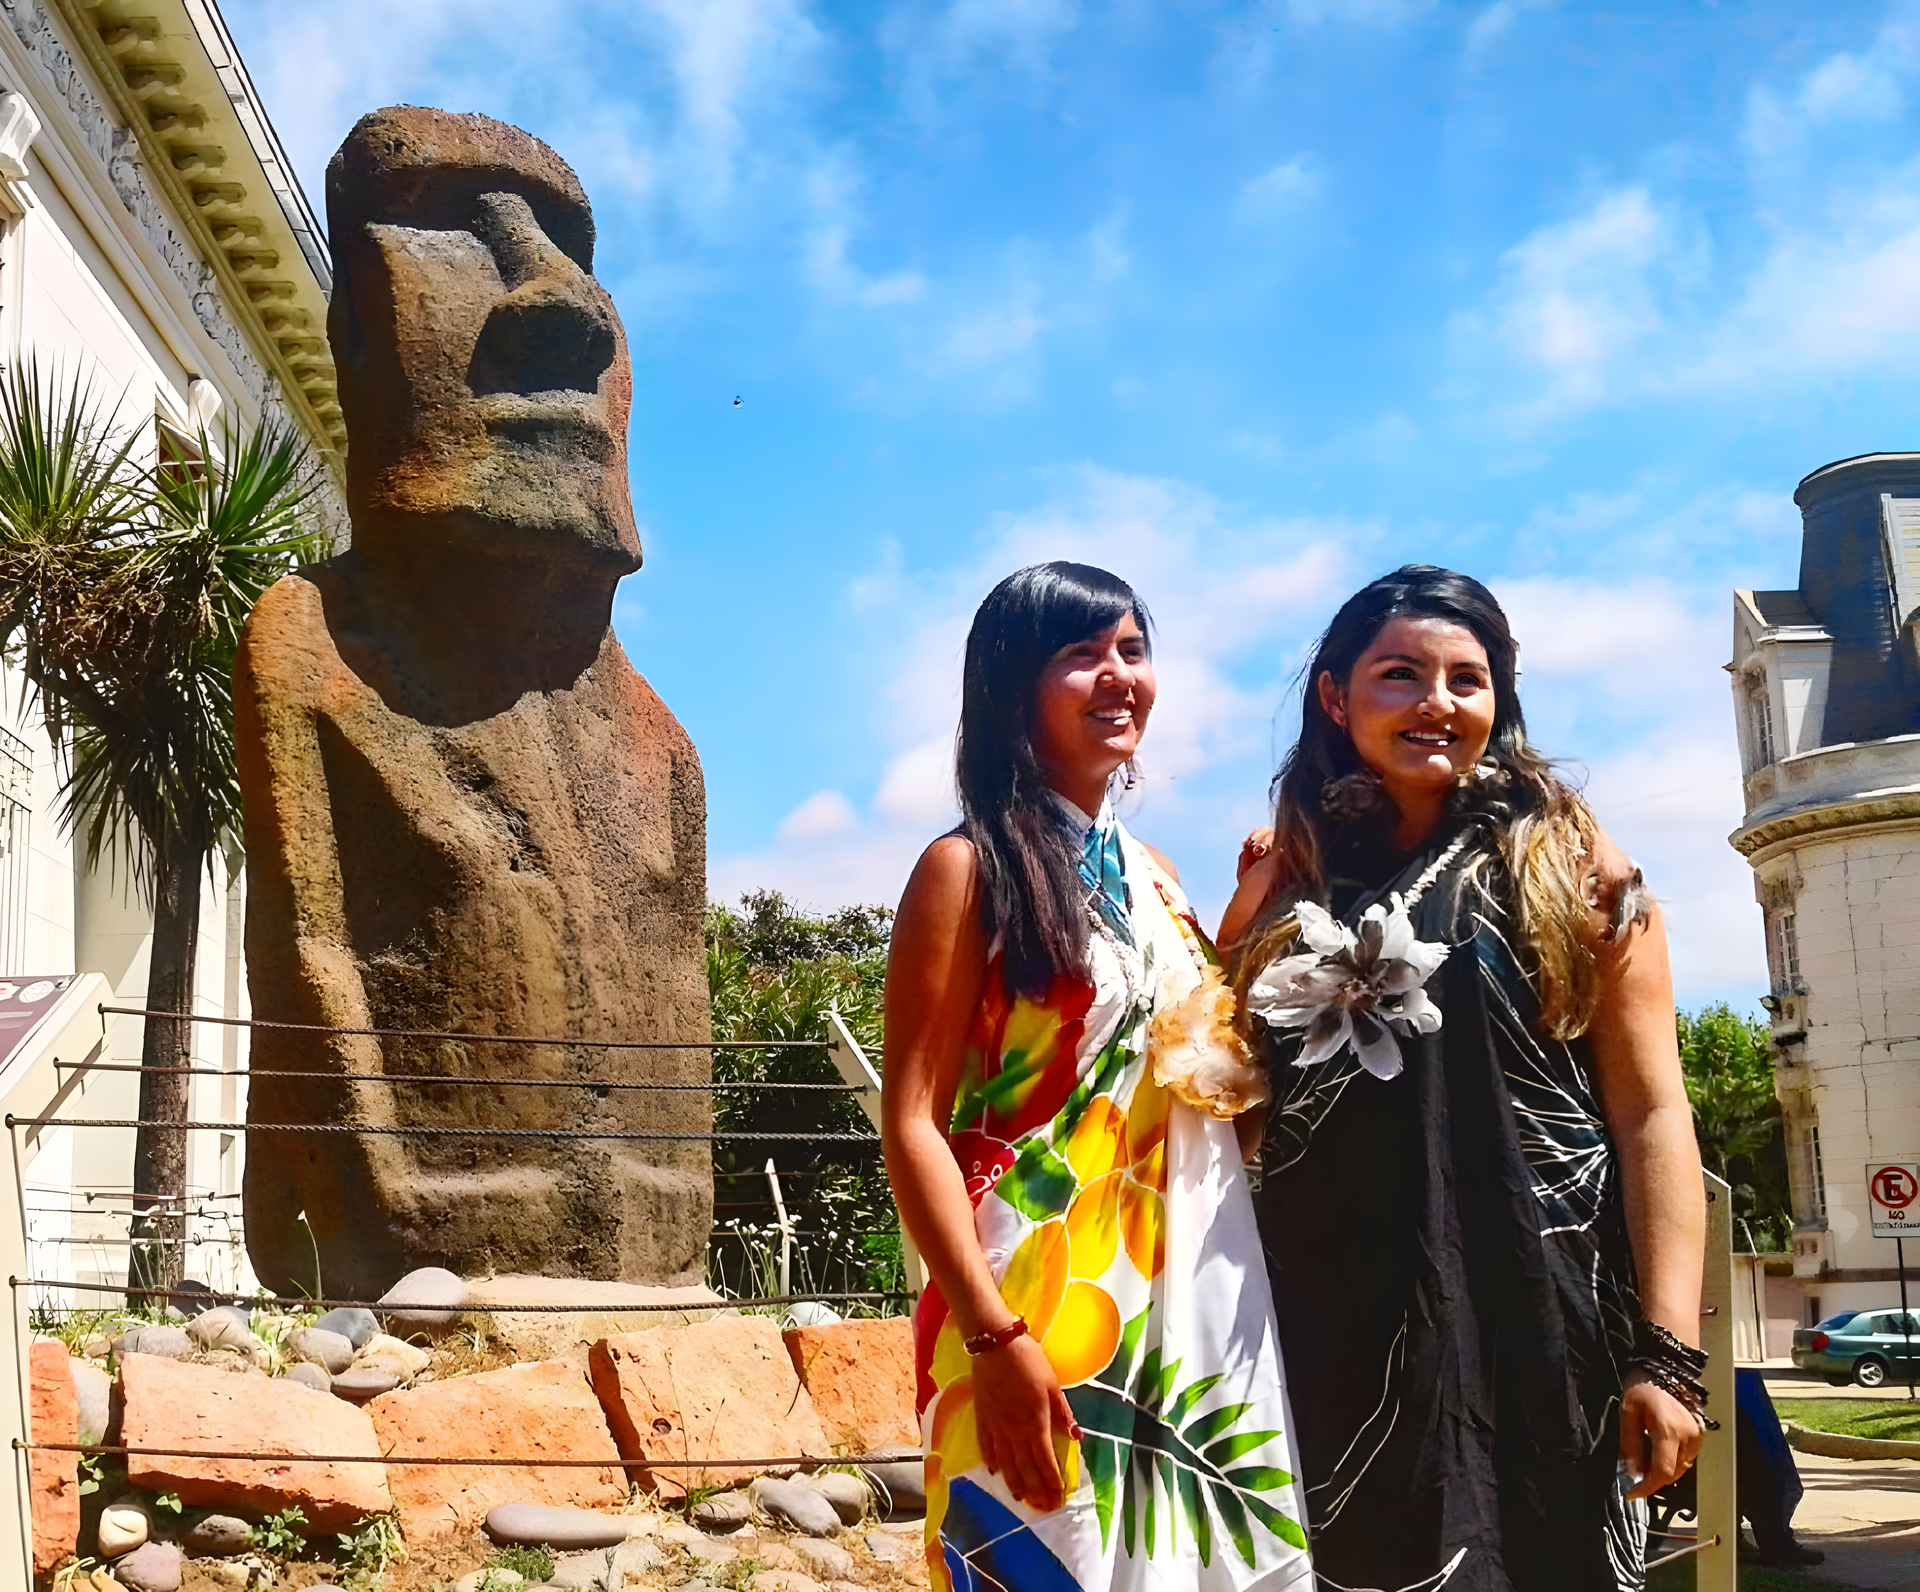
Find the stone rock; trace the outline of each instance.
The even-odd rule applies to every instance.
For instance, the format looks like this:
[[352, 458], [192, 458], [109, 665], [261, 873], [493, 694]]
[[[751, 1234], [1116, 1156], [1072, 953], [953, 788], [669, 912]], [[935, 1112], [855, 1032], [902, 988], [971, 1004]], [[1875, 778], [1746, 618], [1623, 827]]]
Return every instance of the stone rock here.
[[347, 1370], [353, 1362], [355, 1352], [349, 1339], [339, 1334], [315, 1328], [301, 1328], [289, 1333], [285, 1341], [288, 1352], [299, 1360], [320, 1365], [332, 1376]]
[[636, 1576], [643, 1575], [665, 1564], [666, 1555], [656, 1545], [639, 1537], [630, 1536], [626, 1541], [612, 1550], [615, 1564], [627, 1574]]
[[624, 1592], [627, 1574], [615, 1563], [612, 1550], [603, 1550], [579, 1554], [558, 1561], [553, 1572], [542, 1585], [572, 1592]]
[[216, 1321], [232, 1322], [244, 1328], [251, 1329], [251, 1313], [248, 1308], [232, 1304], [207, 1307], [192, 1316], [187, 1329], [196, 1342], [209, 1343], [220, 1329], [211, 1324]]
[[475, 1374], [382, 1395], [367, 1406], [384, 1452], [393, 1457], [463, 1454], [475, 1457], [605, 1459], [606, 1468], [548, 1468], [517, 1465], [451, 1467], [395, 1466], [389, 1475], [394, 1496], [405, 1512], [409, 1540], [426, 1540], [469, 1531], [503, 1506], [536, 1512], [507, 1518], [556, 1520], [583, 1516], [593, 1521], [593, 1538], [554, 1545], [576, 1547], [619, 1542], [628, 1534], [627, 1522], [587, 1513], [588, 1509], [624, 1506], [629, 1488], [604, 1415], [580, 1368], [561, 1360]]
[[95, 1536], [97, 1548], [101, 1558], [114, 1559], [131, 1552], [147, 1542], [151, 1533], [151, 1518], [145, 1505], [136, 1499], [122, 1498], [103, 1509]]
[[[222, 1460], [170, 1455], [130, 1455], [128, 1481], [149, 1491], [172, 1491], [189, 1505], [215, 1505], [264, 1517], [290, 1507], [301, 1507], [314, 1534], [349, 1529], [365, 1515], [387, 1513], [392, 1505], [374, 1427], [366, 1412], [343, 1401], [314, 1399], [309, 1390], [280, 1379], [235, 1377], [211, 1368], [135, 1354], [122, 1362], [122, 1439], [131, 1448], [257, 1451], [287, 1457], [268, 1460]], [[365, 1456], [374, 1463], [314, 1462], [302, 1455]]]
[[626, 1542], [627, 1527], [622, 1519], [581, 1508], [511, 1502], [491, 1507], [485, 1518], [485, 1532], [501, 1544], [542, 1545], [561, 1551], [611, 1547]]
[[375, 1301], [379, 1314], [390, 1321], [413, 1327], [432, 1328], [450, 1326], [467, 1306], [470, 1297], [466, 1283], [452, 1272], [441, 1267], [429, 1266], [410, 1271]]
[[209, 1582], [230, 1592], [244, 1592], [253, 1578], [252, 1566], [238, 1560], [214, 1559], [204, 1559], [195, 1566], [203, 1582]]
[[880, 1532], [870, 1532], [864, 1538], [865, 1545], [872, 1556], [884, 1563], [892, 1563], [912, 1557], [910, 1548], [897, 1537]]
[[194, 1317], [186, 1330], [189, 1337], [204, 1350], [222, 1349], [240, 1353], [256, 1364], [265, 1362], [271, 1356], [266, 1344], [250, 1330], [245, 1313], [232, 1307], [219, 1307]]
[[865, 1518], [871, 1498], [867, 1483], [858, 1476], [837, 1472], [825, 1472], [802, 1478], [803, 1483], [830, 1500], [845, 1525], [856, 1526]]
[[[35, 1451], [28, 1455], [30, 1510], [33, 1558], [36, 1574], [46, 1575], [77, 1550], [80, 1525], [79, 1456], [72, 1452]], [[80, 1415], [68, 1350], [58, 1341], [33, 1342], [28, 1353], [28, 1432], [32, 1442], [77, 1443]]]
[[118, 1342], [119, 1352], [123, 1357], [136, 1354], [178, 1360], [186, 1358], [193, 1350], [193, 1341], [183, 1329], [169, 1325], [153, 1325], [133, 1329], [122, 1335]]
[[363, 1404], [398, 1387], [402, 1378], [393, 1372], [371, 1367], [353, 1366], [333, 1377], [331, 1390], [335, 1396], [359, 1404]]
[[357, 1307], [343, 1307], [330, 1310], [316, 1319], [313, 1324], [314, 1329], [333, 1333], [346, 1338], [356, 1351], [365, 1346], [378, 1330], [377, 1319], [371, 1311]]
[[232, 1516], [215, 1513], [207, 1515], [195, 1521], [182, 1533], [181, 1543], [191, 1555], [223, 1557], [244, 1553], [251, 1545], [250, 1527], [247, 1522]]
[[754, 1557], [765, 1569], [800, 1569], [800, 1561], [789, 1545], [788, 1537], [783, 1533], [758, 1543], [754, 1551]]
[[113, 1562], [114, 1577], [133, 1592], [179, 1592], [183, 1574], [181, 1549], [172, 1543], [149, 1542]]
[[797, 1570], [770, 1569], [759, 1572], [749, 1578], [746, 1584], [750, 1592], [822, 1592], [820, 1585], [816, 1580]]
[[684, 1550], [690, 1558], [705, 1566], [718, 1567], [734, 1562], [740, 1556], [739, 1549], [729, 1544], [702, 1537], [693, 1542], [686, 1544]]
[[[589, 1369], [622, 1455], [636, 1466], [638, 1481], [669, 1499], [681, 1497], [696, 1473], [686, 1469], [649, 1468], [646, 1461], [741, 1457], [827, 1456], [831, 1451], [772, 1319], [734, 1315], [686, 1327], [661, 1327], [602, 1340], [590, 1351]], [[717, 1466], [702, 1467], [697, 1474], [708, 1485], [725, 1485], [748, 1479], [767, 1466]]]
[[518, 1592], [526, 1583], [521, 1573], [497, 1566], [490, 1571], [485, 1568], [471, 1572], [454, 1583], [454, 1592], [479, 1592], [482, 1582], [491, 1574], [492, 1579], [487, 1592]]
[[873, 1486], [882, 1512], [887, 1515], [925, 1513], [926, 1505], [924, 1458], [917, 1448], [901, 1445], [864, 1458], [861, 1463], [862, 1472]]
[[96, 1333], [88, 1337], [83, 1343], [81, 1352], [86, 1358], [104, 1360], [113, 1350], [115, 1340], [103, 1334]]
[[104, 1370], [81, 1359], [72, 1358], [68, 1366], [77, 1403], [78, 1427], [77, 1442], [90, 1445], [104, 1443], [111, 1419], [112, 1380]]
[[806, 1572], [822, 1580], [846, 1579], [854, 1575], [854, 1560], [848, 1550], [833, 1542], [802, 1537], [795, 1540], [791, 1546]]
[[471, 1572], [454, 1583], [454, 1592], [479, 1592], [482, 1581], [491, 1576], [488, 1592], [517, 1592], [527, 1583], [519, 1572], [499, 1567], [490, 1571], [485, 1568]]
[[308, 1362], [303, 1362], [289, 1367], [281, 1379], [323, 1393], [331, 1392], [332, 1379], [324, 1366]]
[[405, 1380], [427, 1369], [431, 1362], [431, 1354], [422, 1348], [386, 1334], [375, 1334], [356, 1351], [355, 1366], [366, 1367], [378, 1361], [399, 1368]]
[[[690, 738], [628, 662], [609, 626], [617, 584], [641, 565], [625, 461], [632, 369], [613, 301], [591, 275], [592, 211], [576, 176], [549, 147], [489, 118], [398, 106], [363, 116], [328, 167], [328, 232], [338, 267], [328, 326], [355, 460], [346, 481], [352, 548], [281, 580], [254, 607], [234, 673], [235, 731], [251, 898], [246, 959], [256, 1018], [354, 1011], [367, 1025], [471, 1033], [456, 1046], [255, 1029], [249, 1109], [253, 1123], [341, 1119], [360, 1108], [396, 1125], [705, 1131], [711, 1109], [698, 1092], [315, 1086], [273, 1088], [275, 1070], [386, 1070], [475, 1077], [705, 1081], [710, 1022], [701, 926], [706, 899], [704, 785]], [[307, 1212], [327, 1287], [358, 1298], [409, 1266], [538, 1271], [671, 1284], [698, 1276], [712, 1214], [709, 1147], [690, 1140], [393, 1139], [249, 1157], [246, 1174], [247, 1243], [257, 1274], [276, 1288], [314, 1279], [315, 1259], [295, 1213]], [[658, 1041], [691, 1048], [628, 1053], [486, 1044], [485, 1034]], [[477, 233], [439, 195], [486, 194]]]
[[751, 1520], [752, 1506], [747, 1496], [734, 1490], [710, 1496], [694, 1506], [690, 1514], [695, 1524], [705, 1530], [715, 1532], [732, 1532], [746, 1525]]
[[178, 1319], [192, 1319], [214, 1308], [218, 1308], [217, 1297], [205, 1282], [190, 1278], [181, 1280], [176, 1286], [176, 1291], [186, 1295], [197, 1296], [170, 1301], [167, 1310], [169, 1315]]
[[906, 1317], [894, 1317], [790, 1328], [783, 1337], [796, 1371], [806, 1387], [828, 1441], [837, 1452], [866, 1453], [890, 1443], [916, 1443], [921, 1432], [916, 1411], [912, 1324]]
[[865, 1592], [860, 1583], [846, 1580], [836, 1580], [828, 1583], [827, 1592]]
[[754, 1506], [774, 1519], [808, 1535], [824, 1537], [831, 1535], [841, 1527], [841, 1519], [832, 1502], [811, 1488], [795, 1482], [766, 1477], [755, 1481], [749, 1490]]
[[[682, 1326], [708, 1319], [727, 1302], [705, 1286], [659, 1287], [598, 1279], [503, 1275], [469, 1283], [471, 1304], [488, 1336], [511, 1346], [521, 1359], [584, 1357], [591, 1344], [603, 1338], [663, 1326]], [[511, 1310], [509, 1306], [579, 1306], [575, 1309]], [[681, 1309], [663, 1310], [660, 1306], [685, 1306]]]

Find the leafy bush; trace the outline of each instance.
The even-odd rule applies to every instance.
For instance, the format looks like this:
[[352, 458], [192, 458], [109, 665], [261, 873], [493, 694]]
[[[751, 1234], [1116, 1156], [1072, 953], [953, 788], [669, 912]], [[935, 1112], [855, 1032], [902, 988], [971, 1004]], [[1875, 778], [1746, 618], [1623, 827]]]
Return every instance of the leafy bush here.
[[[716, 1283], [743, 1297], [777, 1288], [780, 1233], [764, 1166], [773, 1159], [795, 1235], [791, 1282], [795, 1292], [894, 1291], [903, 1286], [904, 1269], [891, 1191], [875, 1147], [850, 1143], [789, 1141], [715, 1145], [716, 1231], [709, 1262]], [[705, 918], [707, 961], [715, 1040], [825, 1040], [829, 1011], [836, 1010], [877, 1069], [879, 1060], [883, 993], [892, 911], [880, 906], [854, 906], [829, 914], [807, 913], [773, 890], [743, 895], [738, 911], [715, 903]], [[714, 1097], [714, 1130], [869, 1134], [869, 1119], [849, 1095], [828, 1090], [722, 1089]], [[718, 1051], [714, 1065], [715, 1083], [840, 1083], [825, 1049]]]
[[550, 1549], [543, 1546], [528, 1546], [516, 1545], [500, 1549], [493, 1554], [485, 1569], [490, 1572], [497, 1570], [510, 1571], [521, 1575], [529, 1586], [544, 1582], [555, 1572], [555, 1559]]
[[308, 1540], [300, 1529], [308, 1523], [303, 1511], [295, 1505], [252, 1527], [251, 1537], [252, 1545], [267, 1553], [283, 1558], [297, 1558], [305, 1552]]
[[1684, 1076], [1703, 1164], [1732, 1185], [1736, 1247], [1750, 1235], [1755, 1250], [1776, 1253], [1791, 1250], [1793, 1226], [1782, 1116], [1774, 1090], [1773, 1051], [1766, 1023], [1739, 1014], [1723, 1001], [1690, 1014], [1676, 1010], [1676, 1025]]

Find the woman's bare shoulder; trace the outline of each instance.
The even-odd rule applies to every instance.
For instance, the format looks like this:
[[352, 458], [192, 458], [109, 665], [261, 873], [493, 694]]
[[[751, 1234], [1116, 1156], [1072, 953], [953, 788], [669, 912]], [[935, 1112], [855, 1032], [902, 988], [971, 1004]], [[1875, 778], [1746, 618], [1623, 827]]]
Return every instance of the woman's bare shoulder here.
[[904, 918], [954, 916], [966, 910], [977, 896], [980, 879], [979, 859], [973, 843], [963, 834], [955, 830], [937, 838], [921, 853], [900, 900], [899, 915]]
[[1136, 841], [1154, 864], [1176, 884], [1182, 883], [1179, 870], [1167, 856], [1157, 848], [1135, 837]]

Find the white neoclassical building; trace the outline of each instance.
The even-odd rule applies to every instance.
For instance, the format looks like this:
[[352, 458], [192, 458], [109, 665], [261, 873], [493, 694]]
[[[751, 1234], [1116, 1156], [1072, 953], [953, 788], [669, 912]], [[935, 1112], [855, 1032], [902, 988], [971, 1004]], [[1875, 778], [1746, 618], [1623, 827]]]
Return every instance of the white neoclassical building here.
[[[1920, 1160], [1920, 453], [1880, 453], [1839, 461], [1807, 475], [1794, 494], [1805, 523], [1799, 584], [1792, 590], [1736, 592], [1731, 676], [1745, 780], [1745, 816], [1731, 843], [1751, 862], [1766, 923], [1777, 1090], [1784, 1107], [1796, 1226], [1794, 1269], [1808, 1323], [1836, 1310], [1887, 1304], [1895, 1294], [1895, 1244], [1871, 1234], [1864, 1174], [1869, 1160]], [[1910, 1283], [1920, 1287], [1920, 1240], [1907, 1245]]]
[[[88, 373], [133, 425], [188, 434], [212, 413], [245, 427], [271, 415], [300, 426], [337, 480], [344, 439], [324, 332], [330, 273], [324, 240], [213, 0], [0, 0], [0, 362]], [[86, 871], [56, 819], [57, 775], [50, 746], [16, 676], [0, 665], [0, 977], [101, 972], [125, 1007], [145, 1004], [150, 915], [124, 875]], [[132, 1131], [57, 1133], [25, 1170], [33, 1273], [82, 1281], [125, 1279]], [[247, 1281], [238, 1235], [242, 1133], [191, 1135], [189, 1177], [195, 1211], [187, 1274], [220, 1286]], [[202, 1015], [245, 1014], [240, 927], [244, 876], [237, 858], [204, 885], [195, 1005]], [[97, 1074], [64, 1115], [135, 1117], [137, 1075]], [[243, 1078], [195, 1077], [191, 1115], [201, 1121], [240, 1122], [245, 1114]], [[196, 1028], [195, 1065], [232, 1075], [246, 1056], [240, 1029]], [[124, 1017], [109, 1024], [107, 1055], [117, 1065], [139, 1062], [141, 1023]], [[338, 537], [346, 521], [335, 491], [319, 510]]]

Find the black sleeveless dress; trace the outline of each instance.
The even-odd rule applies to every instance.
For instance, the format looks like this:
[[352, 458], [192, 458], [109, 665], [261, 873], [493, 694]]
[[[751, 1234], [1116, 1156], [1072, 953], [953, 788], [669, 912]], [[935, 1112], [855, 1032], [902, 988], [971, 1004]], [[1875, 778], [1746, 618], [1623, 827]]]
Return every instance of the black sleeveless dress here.
[[[1309, 1068], [1295, 1067], [1299, 1030], [1267, 1036], [1274, 1093], [1257, 1199], [1288, 1375], [1316, 1571], [1325, 1587], [1404, 1592], [1618, 1592], [1643, 1585], [1644, 1507], [1625, 1503], [1617, 1465], [1618, 1401], [1638, 1310], [1614, 1150], [1600, 1115], [1588, 1045], [1536, 1035], [1539, 1004], [1516, 954], [1503, 874], [1483, 819], [1452, 820], [1413, 853], [1394, 853], [1377, 826], [1363, 823], [1330, 859], [1331, 912], [1350, 927], [1371, 903], [1406, 891], [1469, 824], [1474, 833], [1411, 910], [1417, 938], [1454, 947], [1425, 988], [1444, 1016], [1436, 1033], [1399, 1037], [1405, 1071], [1385, 1083], [1361, 1068], [1351, 1047]], [[1466, 877], [1478, 857], [1485, 891]]]

